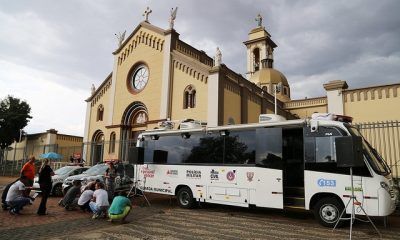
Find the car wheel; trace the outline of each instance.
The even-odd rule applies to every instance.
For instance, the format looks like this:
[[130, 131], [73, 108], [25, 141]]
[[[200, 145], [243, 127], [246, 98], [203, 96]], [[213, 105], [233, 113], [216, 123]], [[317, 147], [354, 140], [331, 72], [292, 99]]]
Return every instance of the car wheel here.
[[62, 185], [60, 184], [58, 184], [53, 187], [53, 191], [52, 192], [53, 196], [58, 196], [56, 197], [63, 196]]
[[[343, 211], [344, 207], [342, 203], [340, 202], [335, 198], [327, 197], [329, 198], [323, 198], [318, 201], [314, 208], [314, 215], [322, 226], [333, 228], [340, 217], [340, 215]], [[339, 221], [337, 227], [341, 227], [344, 223], [344, 221]]]
[[178, 194], [177, 192], [178, 204], [183, 208], [192, 208], [194, 203], [194, 200], [192, 192], [189, 187], [181, 187], [183, 188], [179, 189]]

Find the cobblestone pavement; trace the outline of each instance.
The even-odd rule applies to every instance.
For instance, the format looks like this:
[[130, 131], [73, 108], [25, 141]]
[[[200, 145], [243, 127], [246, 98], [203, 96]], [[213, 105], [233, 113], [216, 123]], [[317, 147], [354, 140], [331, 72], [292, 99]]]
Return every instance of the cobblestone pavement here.
[[[66, 211], [55, 205], [59, 198], [49, 198], [49, 216], [37, 216], [35, 212], [39, 203], [35, 201], [34, 205], [23, 210], [24, 214], [20, 216], [12, 216], [5, 212], [0, 212], [0, 239], [45, 239], [64, 240], [87, 239], [143, 239], [147, 240], [158, 239], [216, 239], [220, 240], [227, 239], [345, 239], [349, 237], [349, 227], [333, 230], [321, 227], [309, 213], [284, 212], [279, 210], [261, 209], [248, 209], [207, 204], [197, 208], [188, 210], [177, 207], [175, 201], [167, 197], [147, 194], [152, 206], [146, 206], [142, 198], [134, 200], [135, 206], [128, 219], [131, 223], [122, 225], [108, 222], [104, 219], [92, 220], [89, 215], [75, 211]], [[373, 219], [382, 234], [382, 239], [400, 239], [400, 216], [389, 216], [390, 227], [384, 229], [382, 219]], [[353, 239], [380, 239], [370, 224], [357, 222], [354, 226], [353, 232]]]
[[[348, 228], [339, 229], [335, 231], [319, 226], [309, 214], [308, 217], [300, 216], [283, 216], [280, 211], [258, 211], [256, 210], [248, 212], [235, 208], [222, 209], [222, 208], [207, 205], [207, 208], [188, 210], [177, 208], [172, 208], [168, 210], [160, 212], [154, 212], [150, 216], [144, 217], [138, 216], [134, 221], [127, 225], [117, 225], [112, 228], [101, 228], [84, 235], [77, 234], [52, 238], [61, 240], [74, 239], [185, 239], [211, 239], [226, 240], [235, 239], [344, 239], [348, 238], [349, 230]], [[354, 225], [353, 239], [380, 239], [370, 225], [365, 223]], [[400, 230], [398, 225], [396, 228], [384, 229], [380, 226], [380, 229], [384, 239], [400, 239]]]

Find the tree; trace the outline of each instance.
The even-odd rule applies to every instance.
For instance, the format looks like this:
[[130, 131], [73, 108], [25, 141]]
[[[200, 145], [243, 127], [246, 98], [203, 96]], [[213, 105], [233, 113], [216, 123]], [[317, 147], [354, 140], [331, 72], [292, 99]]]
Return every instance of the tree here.
[[20, 129], [23, 129], [28, 123], [31, 118], [30, 113], [31, 109], [27, 102], [21, 100], [13, 97], [9, 95], [4, 99], [0, 101], [0, 149], [3, 149], [15, 141], [13, 140], [19, 141], [20, 135]]

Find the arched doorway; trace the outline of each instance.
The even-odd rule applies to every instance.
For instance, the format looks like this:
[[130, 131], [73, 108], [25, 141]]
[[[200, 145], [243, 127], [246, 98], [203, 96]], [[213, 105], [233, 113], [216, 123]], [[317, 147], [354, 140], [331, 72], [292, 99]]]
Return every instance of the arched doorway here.
[[103, 161], [103, 157], [104, 139], [104, 133], [100, 130], [98, 130], [93, 134], [92, 139], [92, 152], [90, 161], [91, 165], [94, 165], [98, 163]]
[[147, 127], [147, 122], [149, 118], [148, 115], [148, 111], [145, 105], [141, 102], [135, 101], [127, 107], [123, 115], [121, 122], [122, 127], [121, 132], [121, 147], [119, 157], [120, 155], [120, 160], [125, 161], [129, 161], [129, 149], [136, 145], [137, 138], [140, 133]]

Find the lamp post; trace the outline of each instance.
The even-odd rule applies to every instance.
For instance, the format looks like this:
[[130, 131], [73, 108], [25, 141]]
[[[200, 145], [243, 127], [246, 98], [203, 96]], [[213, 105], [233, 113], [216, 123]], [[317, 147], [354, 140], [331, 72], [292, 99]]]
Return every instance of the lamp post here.
[[279, 83], [275, 85], [274, 86], [274, 101], [275, 111], [275, 115], [279, 114], [277, 112], [277, 92], [280, 92], [281, 90], [282, 85], [283, 84]]
[[[16, 153], [17, 145], [17, 141], [15, 139], [14, 148], [14, 155], [13, 159], [15, 162]], [[20, 134], [19, 137], [19, 141], [18, 142], [21, 142], [22, 135], [23, 131], [23, 129], [21, 129], [19, 130]]]

